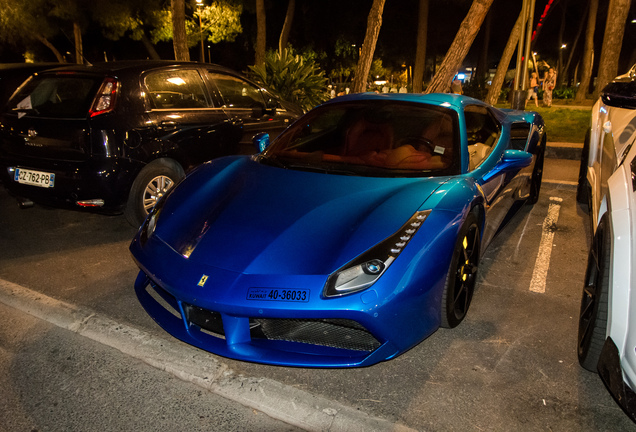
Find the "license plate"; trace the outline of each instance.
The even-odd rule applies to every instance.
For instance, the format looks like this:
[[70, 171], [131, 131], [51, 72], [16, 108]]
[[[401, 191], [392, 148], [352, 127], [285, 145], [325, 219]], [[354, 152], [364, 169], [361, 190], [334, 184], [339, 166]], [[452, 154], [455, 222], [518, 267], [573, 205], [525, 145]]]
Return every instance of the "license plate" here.
[[55, 174], [19, 168], [16, 168], [15, 173], [14, 180], [19, 183], [24, 184], [32, 185], [41, 187], [50, 188], [54, 187], [55, 178]]
[[257, 288], [249, 288], [247, 295], [247, 300], [275, 301], [298, 302], [308, 302], [309, 300], [310, 291], [305, 289], [279, 289]]

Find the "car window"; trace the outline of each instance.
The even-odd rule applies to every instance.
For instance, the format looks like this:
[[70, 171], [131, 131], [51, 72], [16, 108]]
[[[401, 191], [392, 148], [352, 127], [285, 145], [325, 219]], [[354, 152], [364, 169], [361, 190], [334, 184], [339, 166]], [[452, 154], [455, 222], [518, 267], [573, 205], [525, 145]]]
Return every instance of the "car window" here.
[[446, 175], [456, 173], [459, 169], [459, 161], [457, 125], [457, 114], [450, 109], [431, 105], [402, 102], [366, 101], [325, 105], [312, 111], [281, 134], [265, 152], [264, 159], [296, 169], [307, 169], [330, 172], [346, 172], [350, 174], [368, 176], [395, 176]]
[[216, 85], [223, 101], [224, 107], [229, 108], [240, 108], [244, 109], [259, 108], [265, 108], [265, 101], [261, 93], [261, 89], [237, 77], [216, 73], [209, 73], [210, 77]]
[[631, 171], [632, 184], [632, 188], [633, 192], [636, 192], [636, 155], [632, 160], [630, 165]]
[[191, 109], [204, 108], [209, 106], [206, 98], [204, 83], [198, 71], [194, 70], [170, 70], [168, 71], [158, 71], [149, 73], [144, 79], [144, 83], [153, 109]]
[[601, 197], [606, 195], [608, 191], [608, 180], [615, 171], [617, 167], [616, 153], [614, 140], [611, 133], [606, 133], [603, 139], [601, 151], [602, 150], [600, 161], [600, 179]]
[[469, 158], [469, 169], [472, 170], [479, 166], [481, 163], [490, 153], [499, 136], [500, 128], [498, 123], [490, 113], [486, 107], [477, 105], [467, 105], [464, 112], [465, 117]]
[[27, 115], [34, 116], [60, 118], [85, 118], [87, 114], [101, 80], [101, 79], [81, 77], [70, 75], [42, 75], [32, 77], [29, 81], [9, 102], [9, 108], [17, 110], [19, 116]]

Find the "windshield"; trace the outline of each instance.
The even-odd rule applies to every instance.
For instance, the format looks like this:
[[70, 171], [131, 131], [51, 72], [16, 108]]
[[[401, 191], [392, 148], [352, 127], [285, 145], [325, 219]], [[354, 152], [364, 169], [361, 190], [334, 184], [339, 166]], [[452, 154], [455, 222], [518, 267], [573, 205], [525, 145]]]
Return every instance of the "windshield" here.
[[453, 110], [432, 105], [397, 101], [366, 101], [362, 102], [348, 102], [323, 106], [310, 112], [281, 134], [263, 154], [261, 162], [274, 164], [288, 168], [367, 176], [423, 176], [455, 174], [459, 172], [459, 157], [457, 115]]
[[24, 115], [59, 118], [83, 118], [87, 117], [90, 106], [102, 80], [93, 78], [79, 77], [71, 74], [61, 75], [43, 75], [31, 77], [8, 103], [8, 107], [12, 112], [17, 112], [20, 117]]

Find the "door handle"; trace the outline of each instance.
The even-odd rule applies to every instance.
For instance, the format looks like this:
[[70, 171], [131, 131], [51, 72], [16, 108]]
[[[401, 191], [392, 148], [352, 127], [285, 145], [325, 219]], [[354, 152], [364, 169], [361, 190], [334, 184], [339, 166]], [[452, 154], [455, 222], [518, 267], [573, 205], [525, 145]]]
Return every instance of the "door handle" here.
[[165, 127], [174, 127], [178, 124], [174, 121], [161, 121], [160, 124], [160, 126]]

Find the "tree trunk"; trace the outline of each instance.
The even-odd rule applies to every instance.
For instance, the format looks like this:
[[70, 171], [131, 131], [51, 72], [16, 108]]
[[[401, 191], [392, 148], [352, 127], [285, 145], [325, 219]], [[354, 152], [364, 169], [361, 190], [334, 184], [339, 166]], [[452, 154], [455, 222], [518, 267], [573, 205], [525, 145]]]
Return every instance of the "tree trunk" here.
[[416, 53], [413, 77], [413, 93], [421, 93], [422, 91], [425, 68], [426, 60], [427, 36], [429, 3], [429, 0], [419, 0], [419, 8], [418, 29], [416, 45]]
[[264, 0], [256, 0], [257, 31], [256, 45], [255, 50], [255, 65], [258, 66], [265, 62], [266, 40], [266, 16]]
[[561, 3], [562, 11], [562, 17], [558, 36], [559, 40], [558, 39], [559, 49], [558, 54], [557, 77], [558, 85], [562, 87], [564, 80], [564, 75], [563, 49], [563, 35], [565, 31], [566, 18], [567, 0]]
[[38, 40], [51, 50], [56, 57], [59, 63], [66, 63], [65, 59], [64, 58], [60, 52], [56, 49], [54, 45], [43, 36], [39, 34], [36, 35], [37, 40]]
[[599, 66], [598, 76], [594, 99], [598, 98], [601, 91], [618, 73], [618, 62], [620, 54], [627, 16], [630, 8], [631, 0], [610, 0]]
[[464, 19], [457, 34], [442, 63], [425, 93], [444, 92], [448, 92], [452, 80], [459, 68], [470, 48], [493, 1], [494, 0], [474, 0], [468, 13]]
[[588, 6], [588, 16], [585, 42], [584, 47], [584, 51], [581, 62], [582, 75], [581, 80], [575, 99], [576, 102], [582, 102], [587, 96], [592, 72], [593, 60], [594, 37], [598, 7], [598, 0], [590, 0]]
[[483, 33], [482, 48], [478, 60], [476, 77], [478, 86], [481, 88], [485, 83], [487, 81], [489, 69], [488, 64], [488, 49], [490, 42], [491, 14], [487, 14], [483, 26]]
[[288, 40], [291, 29], [295, 8], [295, 0], [288, 0], [288, 6], [286, 16], [279, 40], [279, 50], [281, 53], [287, 48]]
[[73, 26], [74, 35], [75, 53], [75, 62], [78, 64], [83, 64], [84, 62], [83, 49], [81, 29], [78, 23], [74, 21]]
[[522, 21], [523, 11], [521, 11], [517, 20], [512, 29], [508, 41], [498, 65], [496, 72], [486, 98], [485, 102], [489, 104], [494, 105], [497, 101], [509, 66], [519, 40], [523, 25]]
[[187, 45], [185, 22], [185, 0], [171, 0], [172, 21], [173, 29], [173, 44], [175, 55], [175, 60], [180, 61], [190, 61], [189, 51]]
[[141, 41], [148, 53], [151, 59], [156, 60], [160, 60], [160, 57], [154, 46], [144, 32], [141, 37]]
[[[580, 24], [575, 37], [574, 41], [569, 48], [570, 53], [568, 57], [568, 60], [564, 68], [564, 73], [569, 79], [569, 71], [573, 56], [577, 46], [585, 24], [586, 19], [586, 15], [584, 13], [581, 19]], [[576, 85], [577, 80], [574, 80], [574, 85]], [[565, 85], [568, 85], [567, 81]]]
[[375, 49], [382, 23], [382, 17], [385, 0], [374, 0], [368, 17], [366, 33], [358, 63], [356, 69], [351, 92], [358, 93], [366, 91], [368, 74], [370, 70], [373, 59]]

